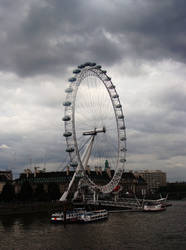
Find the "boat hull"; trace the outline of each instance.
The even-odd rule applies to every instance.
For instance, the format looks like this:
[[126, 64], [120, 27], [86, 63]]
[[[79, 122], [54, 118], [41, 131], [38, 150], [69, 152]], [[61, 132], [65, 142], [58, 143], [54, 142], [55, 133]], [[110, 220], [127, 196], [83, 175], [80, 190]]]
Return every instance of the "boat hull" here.
[[81, 223], [89, 223], [101, 221], [108, 219], [108, 211], [106, 210], [98, 210], [96, 211], [86, 212], [80, 216], [79, 221]]
[[165, 211], [166, 210], [166, 206], [163, 206], [160, 204], [156, 205], [144, 205], [143, 210], [145, 212], [152, 212]]

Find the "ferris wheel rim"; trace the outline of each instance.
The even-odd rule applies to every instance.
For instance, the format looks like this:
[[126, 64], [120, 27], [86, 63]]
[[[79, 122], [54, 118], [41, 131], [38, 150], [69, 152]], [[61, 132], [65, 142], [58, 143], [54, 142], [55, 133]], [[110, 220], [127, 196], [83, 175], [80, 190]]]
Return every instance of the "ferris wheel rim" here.
[[[65, 125], [65, 131], [64, 135], [66, 139], [67, 149], [65, 150], [69, 153], [71, 164], [71, 166], [76, 168], [79, 164], [85, 175], [89, 185], [91, 188], [99, 190], [105, 193], [111, 192], [118, 183], [120, 179], [124, 169], [124, 165], [126, 161], [126, 131], [124, 117], [121, 103], [120, 102], [119, 96], [110, 78], [105, 70], [103, 70], [101, 66], [94, 63], [86, 63], [82, 65], [79, 65], [77, 69], [73, 71], [74, 76], [68, 79], [70, 84], [66, 91], [66, 100], [63, 104], [65, 107], [65, 115], [63, 118]], [[88, 176], [83, 166], [79, 150], [76, 136], [75, 117], [75, 104], [76, 98], [78, 91], [79, 85], [80, 87], [82, 80], [91, 75], [92, 74], [100, 79], [106, 89], [110, 98], [114, 112], [116, 122], [117, 126], [118, 148], [117, 166], [113, 176], [111, 180], [105, 185], [101, 186], [94, 183]]]

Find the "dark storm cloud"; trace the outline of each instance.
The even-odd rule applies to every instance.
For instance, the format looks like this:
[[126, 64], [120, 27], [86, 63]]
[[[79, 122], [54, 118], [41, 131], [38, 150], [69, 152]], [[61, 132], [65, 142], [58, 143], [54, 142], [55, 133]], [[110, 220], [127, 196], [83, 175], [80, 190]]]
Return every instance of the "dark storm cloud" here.
[[[0, 4], [0, 73], [1, 87], [0, 112], [1, 124], [0, 144], [1, 168], [11, 166], [16, 157], [17, 170], [28, 166], [31, 158], [33, 163], [41, 163], [45, 161], [49, 164], [65, 162], [66, 155], [65, 150], [65, 141], [63, 137], [63, 125], [61, 121], [64, 112], [59, 110], [60, 104], [64, 101], [63, 86], [71, 68], [85, 61], [94, 61], [111, 69], [115, 79], [121, 80], [121, 100], [128, 94], [128, 106], [126, 111], [127, 137], [127, 147], [130, 160], [138, 166], [140, 160], [140, 164], [147, 166], [152, 158], [164, 163], [174, 157], [177, 163], [185, 163], [176, 157], [185, 155], [186, 141], [184, 136], [186, 124], [185, 117], [186, 108], [185, 101], [185, 92], [177, 87], [169, 86], [167, 81], [171, 78], [173, 82], [185, 78], [183, 66], [186, 58], [186, 1], [166, 0], [162, 1], [146, 0], [96, 0], [92, 1], [78, 0], [63, 1], [59, 0], [31, 0], [27, 1], [21, 0], [2, 0]], [[159, 67], [167, 67], [171, 70], [170, 64], [175, 67], [175, 60], [184, 63], [171, 74], [165, 72]], [[168, 66], [161, 64], [161, 61], [170, 61]], [[124, 66], [128, 66], [128, 74]], [[185, 85], [182, 81], [180, 86]], [[8, 72], [14, 74], [3, 74]], [[181, 72], [182, 76], [177, 77]]]
[[185, 29], [186, 21], [186, 14], [185, 12], [186, 2], [182, 0], [156, 1], [149, 0], [129, 1], [100, 1], [99, 3], [95, 1], [71, 0], [67, 1], [30, 1], [26, 4], [20, 0], [6, 2], [6, 1], [1, 2], [1, 10], [0, 18], [2, 21], [0, 27], [1, 39], [0, 44], [1, 50], [0, 69], [3, 71], [11, 71], [23, 76], [45, 74], [52, 74], [63, 73], [68, 66], [79, 64], [83, 61], [92, 60], [109, 65], [119, 62], [122, 58], [126, 59], [159, 60], [166, 58], [171, 58], [185, 62], [186, 54], [186, 33]]

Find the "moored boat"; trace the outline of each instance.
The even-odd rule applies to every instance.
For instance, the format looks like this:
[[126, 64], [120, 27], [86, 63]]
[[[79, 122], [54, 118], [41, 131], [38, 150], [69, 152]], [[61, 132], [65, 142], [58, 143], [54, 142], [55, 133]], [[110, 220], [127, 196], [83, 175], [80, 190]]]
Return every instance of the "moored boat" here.
[[159, 204], [147, 202], [148, 203], [144, 203], [143, 207], [143, 211], [147, 212], [151, 212], [162, 211], [166, 210], [166, 206], [165, 206], [161, 204]]
[[82, 214], [79, 218], [79, 222], [86, 223], [90, 222], [94, 222], [107, 219], [108, 217], [108, 211], [104, 209], [103, 210], [87, 211], [83, 213]]
[[68, 223], [78, 222], [78, 221], [80, 217], [85, 211], [85, 210], [81, 208], [82, 209], [74, 209], [73, 211], [59, 212], [52, 213], [51, 218], [51, 222], [55, 222]]

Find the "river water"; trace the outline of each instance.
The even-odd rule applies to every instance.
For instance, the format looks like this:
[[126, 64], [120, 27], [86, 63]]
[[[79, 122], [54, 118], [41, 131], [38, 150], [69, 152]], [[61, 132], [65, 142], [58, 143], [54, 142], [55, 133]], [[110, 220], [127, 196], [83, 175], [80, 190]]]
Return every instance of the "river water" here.
[[81, 224], [55, 225], [51, 224], [49, 218], [49, 214], [38, 214], [0, 217], [0, 250], [69, 250], [124, 250], [132, 249], [135, 250], [150, 250], [155, 249], [159, 250], [172, 249], [177, 249], [186, 250], [186, 201], [172, 201], [173, 206], [168, 207], [166, 211], [153, 213], [131, 212], [111, 213], [107, 221], [89, 224]]

